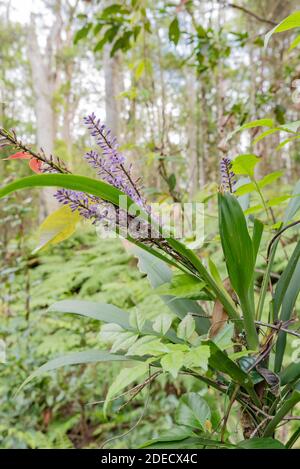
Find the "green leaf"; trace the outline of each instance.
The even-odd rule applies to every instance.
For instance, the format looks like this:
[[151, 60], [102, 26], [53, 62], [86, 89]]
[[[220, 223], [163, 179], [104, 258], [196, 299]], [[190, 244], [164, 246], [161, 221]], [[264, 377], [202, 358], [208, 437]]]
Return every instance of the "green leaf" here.
[[176, 16], [169, 26], [169, 40], [175, 44], [176, 45], [178, 44], [180, 36], [179, 22], [177, 16]]
[[117, 324], [113, 323], [110, 323], [102, 325], [99, 335], [100, 340], [101, 340], [106, 343], [111, 344], [124, 332], [123, 328]]
[[53, 312], [68, 313], [80, 315], [108, 323], [116, 323], [124, 329], [130, 329], [129, 318], [128, 313], [115, 306], [110, 304], [102, 303], [80, 300], [65, 300], [52, 304], [48, 309], [49, 312]]
[[47, 372], [69, 365], [92, 363], [100, 362], [115, 361], [127, 361], [130, 359], [122, 355], [116, 355], [109, 353], [105, 351], [95, 350], [88, 350], [86, 351], [69, 353], [61, 357], [59, 357], [49, 361], [40, 367], [29, 376], [22, 384], [17, 391], [18, 392], [27, 384], [34, 378], [39, 376], [46, 372]]
[[288, 50], [289, 52], [295, 48], [300, 44], [300, 35], [298, 35], [292, 42]]
[[103, 410], [105, 414], [109, 403], [109, 402], [127, 387], [144, 376], [148, 372], [149, 366], [147, 363], [142, 363], [130, 368], [122, 369], [113, 382], [110, 386], [106, 397]]
[[[275, 292], [274, 297], [274, 319], [278, 319], [280, 308], [291, 281], [293, 275], [298, 263], [300, 255], [300, 242], [299, 240], [290, 258], [286, 268], [281, 275], [279, 280], [277, 283]], [[297, 277], [296, 281], [300, 279]]]
[[136, 308], [135, 309], [131, 311], [129, 319], [130, 326], [135, 330], [141, 332], [146, 321], [146, 319], [141, 312], [141, 311]]
[[281, 442], [270, 437], [266, 437], [268, 438], [253, 438], [248, 440], [244, 440], [238, 443], [237, 446], [238, 448], [249, 449], [286, 449], [285, 447]]
[[163, 314], [159, 314], [155, 320], [152, 325], [153, 330], [159, 334], [160, 335], [164, 336], [170, 328], [173, 320], [173, 316], [167, 313], [161, 313]]
[[138, 64], [135, 70], [134, 76], [137, 81], [140, 79], [144, 72], [145, 68], [145, 61], [143, 60], [141, 60]]
[[177, 426], [169, 429], [165, 431], [158, 437], [149, 441], [143, 443], [140, 448], [142, 448], [150, 446], [153, 444], [161, 442], [178, 442], [186, 439], [193, 435], [193, 432], [189, 428], [182, 426], [183, 427]]
[[[297, 265], [293, 273], [283, 297], [280, 316], [280, 320], [284, 322], [289, 320], [292, 316], [295, 304], [298, 296], [300, 292], [300, 262], [298, 261]], [[280, 331], [277, 339], [275, 353], [275, 371], [278, 372], [280, 371], [282, 364], [285, 350], [286, 346], [287, 334], [286, 332]], [[276, 302], [276, 308], [278, 307]]]
[[300, 400], [300, 392], [297, 388], [291, 393], [290, 397], [286, 398], [281, 406], [277, 411], [273, 418], [268, 424], [266, 427], [263, 435], [266, 437], [272, 436], [277, 427], [285, 416], [293, 409]]
[[92, 23], [88, 23], [85, 25], [80, 29], [76, 32], [74, 39], [74, 44], [76, 44], [81, 40], [87, 37], [87, 36], [93, 25]]
[[257, 191], [257, 188], [255, 184], [251, 182], [251, 183], [244, 184], [238, 187], [235, 191], [235, 195], [238, 197]]
[[101, 13], [102, 18], [107, 18], [121, 12], [122, 10], [122, 5], [118, 4], [112, 4], [103, 9]]
[[[199, 276], [219, 299], [224, 306], [229, 317], [236, 320], [236, 324], [237, 328], [240, 328], [239, 315], [230, 296], [216, 283], [200, 260], [193, 251], [177, 240], [178, 239], [168, 238], [168, 241], [171, 247], [172, 247], [178, 252], [186, 258], [195, 268]], [[192, 313], [195, 311], [188, 311]], [[210, 327], [210, 322], [208, 327]]]
[[[147, 277], [152, 287], [157, 288], [167, 283], [171, 283], [173, 274], [170, 268], [166, 264], [166, 263], [156, 258], [150, 253], [146, 252], [135, 246], [130, 246], [129, 251], [138, 258], [138, 267], [141, 272], [147, 274]], [[162, 295], [162, 299], [174, 314], [181, 319], [188, 313], [200, 314], [204, 314], [204, 311], [197, 302], [192, 300], [175, 298], [173, 295]], [[196, 324], [197, 332], [202, 333], [206, 333], [210, 327], [210, 323], [208, 319], [200, 317], [196, 319]]]
[[232, 138], [235, 134], [244, 130], [245, 130], [257, 127], [272, 127], [274, 126], [274, 122], [273, 119], [267, 118], [263, 119], [256, 120], [245, 124], [237, 128], [227, 136], [227, 141]]
[[284, 147], [285, 146], [289, 143], [300, 138], [300, 135], [296, 135], [296, 136], [291, 137], [284, 140], [274, 149], [277, 151]]
[[219, 218], [219, 229], [222, 247], [230, 280], [233, 287], [239, 297], [243, 312], [244, 322], [248, 344], [251, 349], [256, 349], [258, 346], [258, 338], [254, 321], [254, 302], [253, 279], [255, 262], [253, 244], [248, 231], [245, 216], [237, 199], [231, 193], [218, 194]]
[[280, 374], [280, 378], [281, 384], [282, 386], [298, 381], [300, 378], [300, 362], [294, 362], [296, 363], [292, 363]]
[[261, 222], [257, 219], [254, 220], [253, 233], [252, 239], [254, 254], [254, 260], [256, 261], [257, 256], [259, 249], [263, 232], [264, 226], [262, 222]]
[[300, 27], [300, 11], [297, 11], [288, 16], [270, 31], [265, 35], [264, 46], [266, 48], [270, 39], [273, 34], [286, 31], [298, 27]]
[[173, 275], [170, 285], [164, 284], [157, 288], [157, 292], [161, 295], [169, 295], [179, 297], [192, 298], [198, 295], [200, 291], [202, 291], [206, 284], [193, 276], [182, 272], [178, 272]]
[[[269, 174], [257, 182], [259, 188], [261, 189], [265, 187], [267, 185], [271, 184], [281, 177], [283, 173], [283, 171], [276, 171], [274, 172]], [[250, 193], [259, 191], [258, 190], [256, 185], [252, 182], [239, 186], [236, 190], [235, 193], [236, 196], [241, 196]]]
[[253, 145], [255, 145], [260, 141], [264, 139], [264, 138], [277, 132], [281, 130], [280, 127], [274, 127], [276, 128], [269, 129], [263, 132], [257, 137], [253, 140]]
[[146, 447], [152, 449], [204, 449], [208, 448], [212, 449], [217, 448], [223, 448], [234, 449], [236, 445], [233, 445], [227, 442], [223, 442], [207, 438], [196, 436], [198, 437], [192, 437], [188, 438], [178, 441], [160, 441], [160, 439], [152, 440], [149, 441], [140, 448]]
[[271, 184], [281, 177], [282, 176], [284, 172], [282, 171], [276, 171], [267, 175], [258, 182], [258, 184], [260, 188], [264, 188], [267, 185]]
[[228, 356], [222, 351], [217, 347], [218, 346], [211, 341], [209, 343], [211, 354], [209, 360], [209, 365], [220, 372], [224, 373], [229, 375], [236, 384], [239, 384], [246, 389], [252, 398], [256, 405], [260, 406], [260, 402], [253, 388], [254, 385], [250, 376], [239, 367], [234, 361], [230, 360]]
[[208, 367], [208, 361], [210, 354], [210, 347], [207, 345], [199, 345], [201, 346], [194, 347], [187, 353], [185, 354], [184, 359], [184, 365], [188, 368], [201, 368], [207, 371]]
[[176, 410], [175, 418], [177, 425], [182, 425], [193, 428], [197, 428], [203, 430], [207, 430], [207, 422], [209, 422], [211, 418], [211, 412], [209, 407], [206, 401], [199, 394], [191, 392], [182, 396], [180, 400], [179, 404]]
[[211, 256], [208, 260], [208, 264], [210, 272], [213, 278], [220, 287], [223, 288], [223, 285], [221, 277], [216, 265], [215, 264], [212, 259]]
[[191, 314], [187, 314], [184, 318], [179, 324], [177, 330], [177, 334], [178, 338], [188, 341], [191, 337], [193, 334], [195, 330], [195, 321], [192, 315]]
[[244, 154], [236, 157], [232, 162], [232, 170], [235, 174], [246, 175], [247, 175], [252, 178], [254, 177], [254, 171], [255, 167], [259, 162], [260, 160], [256, 155], [252, 154]]
[[148, 335], [141, 338], [136, 341], [128, 350], [127, 355], [132, 356], [146, 356], [144, 355], [158, 356], [169, 352], [167, 345], [163, 344], [156, 336], [152, 336]]
[[300, 435], [300, 425], [299, 428], [295, 430], [295, 431], [291, 436], [287, 442], [286, 444], [286, 448], [291, 449], [298, 439], [299, 439]]
[[233, 338], [234, 330], [234, 325], [233, 323], [229, 323], [222, 327], [221, 329], [213, 339], [213, 342], [222, 350], [226, 349], [228, 346], [233, 345], [232, 338]]
[[139, 335], [132, 332], [126, 331], [128, 332], [122, 332], [121, 334], [119, 333], [114, 341], [110, 351], [112, 353], [116, 353], [120, 351], [121, 350], [126, 351], [131, 347], [132, 347], [134, 343], [138, 340]]
[[293, 197], [291, 198], [287, 207], [284, 215], [284, 219], [283, 219], [285, 224], [292, 220], [292, 219], [298, 211], [300, 208], [300, 180], [298, 180], [294, 187], [293, 194], [292, 192]]
[[183, 365], [184, 359], [184, 353], [181, 351], [175, 351], [165, 355], [160, 361], [162, 367], [164, 372], [169, 372], [175, 380], [177, 378], [179, 370], [180, 370]]
[[130, 47], [130, 40], [133, 34], [133, 32], [131, 31], [125, 31], [122, 35], [122, 36], [117, 39], [114, 44], [111, 50], [110, 55], [112, 58], [118, 50], [121, 50], [126, 52]]

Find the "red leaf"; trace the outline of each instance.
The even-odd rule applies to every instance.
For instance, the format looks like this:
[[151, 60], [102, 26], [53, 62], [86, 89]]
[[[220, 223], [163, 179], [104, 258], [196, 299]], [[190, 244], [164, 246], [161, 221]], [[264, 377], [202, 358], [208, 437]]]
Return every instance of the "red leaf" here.
[[29, 162], [29, 166], [35, 173], [39, 173], [43, 172], [41, 170], [42, 162], [39, 160], [35, 158], [31, 158]]
[[29, 153], [23, 152], [18, 152], [14, 154], [9, 156], [9, 157], [3, 159], [5, 160], [22, 159], [31, 159], [31, 155]]

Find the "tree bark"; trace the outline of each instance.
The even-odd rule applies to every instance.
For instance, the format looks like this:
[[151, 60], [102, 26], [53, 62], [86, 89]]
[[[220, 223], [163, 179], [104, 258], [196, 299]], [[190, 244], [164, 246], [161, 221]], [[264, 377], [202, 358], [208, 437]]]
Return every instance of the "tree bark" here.
[[[43, 149], [48, 155], [53, 153], [55, 137], [55, 115], [52, 103], [56, 77], [52, 70], [51, 63], [53, 54], [50, 36], [47, 44], [45, 54], [47, 60], [44, 60], [38, 42], [34, 17], [32, 14], [31, 21], [28, 33], [28, 53], [31, 69], [33, 90], [35, 98], [36, 132], [37, 142], [38, 147]], [[53, 196], [54, 190], [48, 188], [41, 191], [40, 202], [40, 209], [39, 218], [43, 219], [57, 207], [57, 202]]]

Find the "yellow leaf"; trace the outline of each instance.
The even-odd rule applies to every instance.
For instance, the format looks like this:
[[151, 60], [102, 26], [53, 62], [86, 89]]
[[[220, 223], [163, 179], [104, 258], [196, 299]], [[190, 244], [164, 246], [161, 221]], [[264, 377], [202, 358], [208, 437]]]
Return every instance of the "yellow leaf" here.
[[212, 432], [212, 424], [210, 420], [206, 420], [204, 424], [205, 430], [210, 433]]
[[78, 211], [73, 212], [68, 206], [64, 205], [54, 212], [49, 215], [40, 226], [38, 231], [39, 239], [39, 243], [37, 247], [33, 252], [35, 253], [40, 250], [45, 248], [49, 245], [57, 244], [67, 239], [75, 232], [77, 224], [80, 218]]

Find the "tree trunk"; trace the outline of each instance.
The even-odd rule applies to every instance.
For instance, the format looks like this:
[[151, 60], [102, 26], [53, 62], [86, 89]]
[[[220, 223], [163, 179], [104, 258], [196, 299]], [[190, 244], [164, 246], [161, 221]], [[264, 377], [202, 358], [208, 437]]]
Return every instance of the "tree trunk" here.
[[[52, 103], [54, 88], [54, 80], [49, 62], [49, 59], [46, 63], [43, 59], [37, 39], [34, 17], [31, 15], [31, 24], [28, 33], [28, 54], [31, 68], [33, 89], [35, 100], [36, 130], [37, 144], [39, 148], [43, 148], [44, 152], [49, 155], [53, 153], [55, 137], [55, 116]], [[57, 202], [53, 196], [54, 190], [48, 188], [41, 191], [40, 202], [40, 209], [39, 218], [43, 219], [57, 207]], [[49, 44], [45, 53], [47, 58], [50, 59], [49, 54]]]
[[104, 56], [103, 60], [104, 64], [105, 90], [105, 101], [106, 119], [106, 123], [111, 130], [113, 135], [119, 138], [119, 125], [120, 109], [119, 102], [117, 97], [120, 92], [120, 64], [119, 57], [116, 55], [112, 57], [110, 55], [111, 49], [111, 45], [106, 45], [104, 49]]
[[186, 77], [187, 85], [187, 100], [189, 113], [189, 117], [187, 125], [188, 147], [187, 151], [188, 161], [189, 192], [190, 199], [192, 199], [196, 192], [199, 188], [199, 171], [198, 162], [197, 139], [197, 103], [196, 80], [195, 73], [194, 69], [188, 69]]

